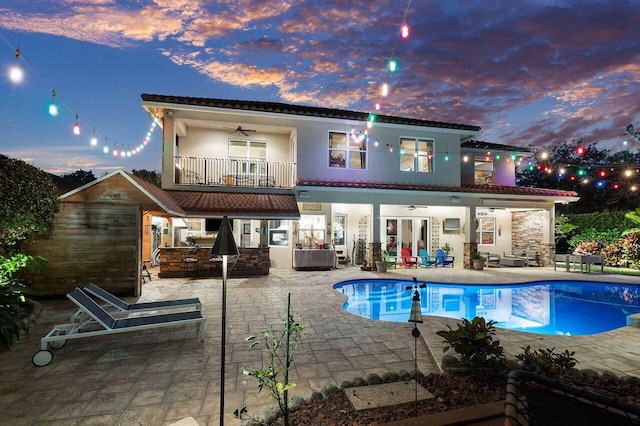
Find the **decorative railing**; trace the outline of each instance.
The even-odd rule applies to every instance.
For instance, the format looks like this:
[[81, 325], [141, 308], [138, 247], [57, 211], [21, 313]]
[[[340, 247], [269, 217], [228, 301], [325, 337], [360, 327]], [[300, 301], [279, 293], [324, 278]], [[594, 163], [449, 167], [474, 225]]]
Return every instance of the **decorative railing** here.
[[194, 157], [180, 157], [174, 157], [174, 183], [184, 185], [231, 186], [270, 188], [291, 188], [295, 185], [296, 164], [291, 162], [239, 159]]

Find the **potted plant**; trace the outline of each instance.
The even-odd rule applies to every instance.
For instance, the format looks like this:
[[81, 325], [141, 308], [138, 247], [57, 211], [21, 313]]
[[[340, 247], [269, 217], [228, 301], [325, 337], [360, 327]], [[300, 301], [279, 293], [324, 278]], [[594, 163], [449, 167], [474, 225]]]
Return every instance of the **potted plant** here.
[[447, 256], [449, 256], [449, 254], [453, 252], [453, 248], [451, 244], [447, 242], [448, 243], [444, 243], [443, 247], [442, 245], [442, 250], [444, 251]]
[[381, 260], [376, 260], [376, 270], [383, 273], [387, 271], [389, 258], [389, 254], [386, 250], [382, 250], [381, 253]]
[[485, 259], [479, 252], [475, 251], [474, 251], [472, 255], [472, 265], [474, 270], [483, 270]]

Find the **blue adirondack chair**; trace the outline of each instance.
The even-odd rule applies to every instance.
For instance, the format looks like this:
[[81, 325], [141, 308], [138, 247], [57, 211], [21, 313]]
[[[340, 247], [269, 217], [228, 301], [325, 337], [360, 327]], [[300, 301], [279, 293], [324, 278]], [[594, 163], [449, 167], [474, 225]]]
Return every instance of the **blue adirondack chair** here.
[[437, 265], [436, 264], [436, 258], [433, 257], [429, 255], [428, 251], [425, 249], [420, 249], [419, 254], [420, 259], [421, 257], [421, 263], [418, 265], [421, 267], [425, 267], [425, 268], [433, 266]]
[[439, 249], [438, 249], [436, 253], [436, 268], [438, 264], [439, 265], [443, 267], [449, 266], [453, 267], [454, 263], [454, 256], [447, 256], [444, 251], [445, 250]]

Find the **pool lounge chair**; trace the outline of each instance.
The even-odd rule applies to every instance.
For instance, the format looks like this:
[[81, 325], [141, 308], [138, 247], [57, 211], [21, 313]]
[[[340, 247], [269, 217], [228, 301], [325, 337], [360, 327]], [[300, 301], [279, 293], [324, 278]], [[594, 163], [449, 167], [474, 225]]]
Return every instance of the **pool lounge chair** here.
[[139, 312], [169, 309], [193, 307], [200, 312], [202, 304], [198, 298], [183, 299], [167, 300], [150, 302], [146, 302], [129, 304], [98, 286], [93, 283], [89, 283], [83, 290], [107, 303], [103, 308], [112, 307], [124, 312]]
[[49, 364], [53, 358], [53, 353], [46, 349], [48, 345], [55, 349], [63, 346], [68, 339], [73, 339], [119, 333], [190, 324], [196, 324], [200, 336], [200, 340], [204, 341], [205, 331], [204, 324], [205, 320], [200, 311], [191, 311], [147, 316], [120, 318], [114, 318], [83, 291], [77, 288], [66, 296], [77, 305], [81, 311], [86, 313], [87, 319], [78, 323], [55, 325], [47, 335], [41, 339], [41, 350], [35, 353], [32, 359], [33, 364], [40, 367]]

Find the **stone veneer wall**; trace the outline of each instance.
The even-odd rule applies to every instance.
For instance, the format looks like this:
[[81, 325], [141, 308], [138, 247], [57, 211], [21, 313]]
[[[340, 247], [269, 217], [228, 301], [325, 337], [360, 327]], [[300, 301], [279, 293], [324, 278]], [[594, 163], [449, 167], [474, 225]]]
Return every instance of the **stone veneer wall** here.
[[[197, 249], [197, 268], [195, 273], [190, 270], [186, 270], [183, 260], [187, 248], [162, 247], [160, 250], [160, 268], [159, 277], [163, 278], [195, 276], [202, 277], [221, 277], [222, 273], [222, 262], [218, 261], [210, 262], [210, 247], [202, 247]], [[262, 276], [269, 275], [270, 260], [269, 257], [269, 247], [247, 248], [239, 247], [240, 255], [235, 263], [229, 261], [228, 268], [228, 277], [239, 277]]]
[[532, 210], [530, 211], [520, 211], [512, 212], [512, 248], [514, 251], [523, 250], [532, 250], [540, 253], [541, 266], [546, 266], [553, 265], [555, 254], [555, 243], [543, 243], [544, 231], [544, 218], [542, 210]]

